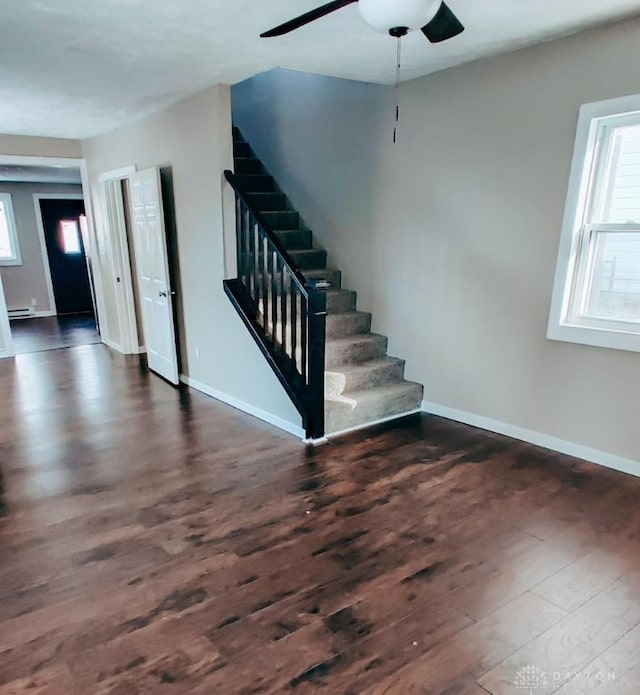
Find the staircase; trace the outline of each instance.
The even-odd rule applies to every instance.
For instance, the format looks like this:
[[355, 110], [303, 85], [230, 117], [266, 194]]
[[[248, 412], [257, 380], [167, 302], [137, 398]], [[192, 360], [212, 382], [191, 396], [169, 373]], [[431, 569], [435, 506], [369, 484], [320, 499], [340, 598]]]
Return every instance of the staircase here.
[[341, 288], [341, 270], [327, 267], [327, 251], [313, 247], [312, 234], [246, 142], [238, 129], [234, 128], [234, 159], [236, 180], [250, 202], [261, 214], [306, 280], [328, 281], [330, 286], [326, 293], [325, 392], [325, 433], [330, 434], [410, 412], [420, 407], [423, 390], [421, 385], [404, 380], [404, 361], [387, 355], [387, 338], [371, 332], [371, 314], [358, 311], [356, 307], [356, 292]]

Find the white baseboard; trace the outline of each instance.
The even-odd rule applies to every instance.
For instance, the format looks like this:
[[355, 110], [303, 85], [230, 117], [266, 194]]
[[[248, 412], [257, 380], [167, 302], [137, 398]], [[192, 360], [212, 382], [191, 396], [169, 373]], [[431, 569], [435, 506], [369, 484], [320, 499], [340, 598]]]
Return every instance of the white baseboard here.
[[305, 438], [305, 433], [302, 428], [274, 415], [207, 385], [184, 375], [180, 375], [180, 381], [190, 387], [250, 415], [268, 423], [301, 439]]
[[135, 348], [132, 352], [125, 352], [124, 347], [121, 345], [111, 340], [104, 337], [105, 336], [100, 336], [102, 342], [110, 348], [124, 355], [137, 355], [146, 353], [146, 347], [139, 347]]
[[597, 464], [621, 472], [640, 477], [640, 461], [636, 461], [622, 457], [548, 435], [460, 410], [423, 400], [422, 411], [500, 434]]
[[[26, 320], [36, 318], [40, 318], [53, 317], [57, 314], [53, 311], [49, 310], [47, 311], [41, 311], [35, 312], [31, 314], [14, 316], [10, 316], [10, 320]], [[10, 314], [11, 309], [8, 313]]]
[[119, 344], [103, 336], [101, 336], [101, 341], [105, 344], [110, 348], [122, 354], [124, 354], [123, 349], [123, 347]]

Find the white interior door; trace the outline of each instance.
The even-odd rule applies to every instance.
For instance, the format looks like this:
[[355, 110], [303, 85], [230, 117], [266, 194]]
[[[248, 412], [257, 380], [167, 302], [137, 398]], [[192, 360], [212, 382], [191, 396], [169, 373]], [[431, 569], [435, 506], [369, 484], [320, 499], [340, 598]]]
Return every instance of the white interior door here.
[[3, 286], [1, 276], [0, 279], [0, 358], [12, 357], [14, 355], [12, 338], [9, 319], [6, 304]]
[[173, 316], [173, 294], [171, 289], [159, 170], [155, 167], [130, 175], [130, 190], [136, 270], [138, 277], [142, 318], [149, 368], [175, 385], [179, 382], [176, 340]]

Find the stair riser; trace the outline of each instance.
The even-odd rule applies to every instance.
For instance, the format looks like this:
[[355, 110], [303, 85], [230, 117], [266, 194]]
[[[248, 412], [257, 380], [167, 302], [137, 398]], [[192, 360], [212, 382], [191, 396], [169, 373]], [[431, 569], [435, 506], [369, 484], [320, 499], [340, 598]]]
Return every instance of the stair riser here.
[[325, 398], [330, 399], [339, 397], [345, 393], [363, 390], [402, 381], [404, 377], [404, 362], [386, 364], [369, 370], [359, 370], [355, 373], [347, 371], [341, 373], [329, 371], [325, 372]]
[[378, 420], [390, 417], [415, 410], [420, 407], [422, 399], [422, 387], [416, 384], [408, 384], [406, 391], [391, 399], [381, 400], [375, 403], [369, 404], [365, 407], [352, 409], [349, 405], [331, 403], [325, 409], [325, 428], [327, 433], [340, 431]]
[[259, 211], [286, 211], [286, 195], [275, 193], [256, 193], [248, 195], [249, 200], [254, 204]]
[[387, 339], [381, 335], [372, 340], [359, 342], [346, 346], [329, 342], [326, 343], [325, 366], [327, 368], [339, 365], [359, 363], [382, 357], [386, 354], [387, 344]]
[[326, 328], [326, 333], [327, 337], [343, 337], [358, 334], [368, 333], [371, 328], [371, 315], [366, 313], [359, 312], [355, 314], [334, 314], [327, 317]]
[[291, 211], [271, 212], [263, 212], [264, 219], [274, 231], [281, 231], [298, 230], [299, 224], [299, 213]]
[[285, 248], [289, 250], [299, 250], [311, 248], [312, 242], [312, 236], [311, 231], [305, 230], [292, 230], [288, 231], [277, 231], [276, 234], [278, 238]]
[[275, 186], [273, 178], [271, 176], [263, 175], [237, 175], [238, 182], [242, 190], [250, 193], [263, 192], [274, 192]]
[[250, 159], [236, 158], [234, 164], [234, 170], [237, 175], [256, 175], [262, 173], [262, 166], [260, 161], [256, 159]]
[[327, 312], [330, 314], [352, 311], [356, 309], [357, 296], [355, 292], [349, 291], [345, 291], [341, 292], [327, 292]]
[[233, 144], [234, 157], [249, 157], [253, 156], [249, 143], [235, 141]]
[[327, 252], [323, 250], [314, 250], [311, 252], [307, 252], [303, 253], [292, 251], [290, 255], [293, 261], [301, 271], [307, 270], [320, 269], [326, 268], [327, 263]]
[[322, 279], [330, 283], [332, 289], [340, 289], [341, 285], [341, 271], [334, 269], [324, 269], [320, 271], [311, 271], [303, 274], [310, 280], [316, 281]]

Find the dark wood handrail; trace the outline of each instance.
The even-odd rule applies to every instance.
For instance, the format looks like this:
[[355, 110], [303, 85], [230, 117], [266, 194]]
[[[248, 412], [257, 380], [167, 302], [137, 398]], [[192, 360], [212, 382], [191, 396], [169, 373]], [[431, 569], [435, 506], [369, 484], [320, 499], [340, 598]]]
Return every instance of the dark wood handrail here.
[[265, 235], [276, 250], [301, 291], [308, 298], [309, 294], [306, 280], [289, 255], [287, 251], [267, 222], [262, 214], [250, 200], [247, 195], [238, 184], [236, 174], [229, 170], [225, 170], [224, 173], [226, 179], [234, 190], [236, 194], [249, 210]]

